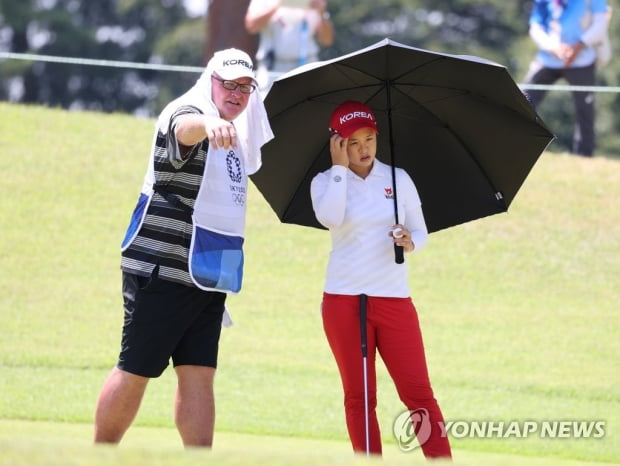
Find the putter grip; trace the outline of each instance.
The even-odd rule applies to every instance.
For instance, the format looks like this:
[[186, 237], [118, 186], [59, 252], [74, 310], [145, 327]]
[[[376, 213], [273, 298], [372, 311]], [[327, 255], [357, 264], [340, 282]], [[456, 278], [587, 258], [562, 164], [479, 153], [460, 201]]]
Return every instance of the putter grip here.
[[402, 264], [404, 261], [404, 250], [403, 246], [401, 246], [394, 244], [395, 258], [395, 262], [398, 264]]

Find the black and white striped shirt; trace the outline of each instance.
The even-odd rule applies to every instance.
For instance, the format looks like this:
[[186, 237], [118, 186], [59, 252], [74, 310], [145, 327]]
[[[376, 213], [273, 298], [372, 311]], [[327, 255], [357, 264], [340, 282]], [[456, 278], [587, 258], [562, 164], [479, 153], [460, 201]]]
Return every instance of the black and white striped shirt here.
[[[149, 277], [155, 267], [159, 267], [158, 274], [160, 278], [195, 287], [188, 272], [188, 254], [192, 233], [192, 220], [189, 212], [173, 205], [158, 192], [154, 192], [141, 228], [129, 247], [122, 252], [121, 269], [126, 272]], [[179, 116], [190, 113], [203, 113], [194, 106], [182, 106], [172, 114], [167, 135], [159, 131], [155, 140], [154, 155], [154, 173], [156, 185], [164, 189], [167, 194], [177, 197], [186, 206], [192, 208], [201, 185], [208, 147], [207, 139], [195, 146], [186, 158], [182, 158], [179, 152], [174, 130], [176, 121]]]

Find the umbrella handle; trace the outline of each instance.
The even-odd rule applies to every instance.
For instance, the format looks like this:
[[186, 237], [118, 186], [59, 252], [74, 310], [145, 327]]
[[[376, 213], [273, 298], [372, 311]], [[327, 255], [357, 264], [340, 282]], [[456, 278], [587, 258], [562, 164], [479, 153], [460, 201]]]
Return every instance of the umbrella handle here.
[[361, 342], [361, 346], [362, 356], [365, 358], [367, 355], [367, 301], [368, 298], [366, 294], [360, 294], [360, 320]]
[[395, 262], [398, 264], [402, 264], [404, 261], [404, 250], [403, 246], [401, 246], [394, 244], [395, 258]]

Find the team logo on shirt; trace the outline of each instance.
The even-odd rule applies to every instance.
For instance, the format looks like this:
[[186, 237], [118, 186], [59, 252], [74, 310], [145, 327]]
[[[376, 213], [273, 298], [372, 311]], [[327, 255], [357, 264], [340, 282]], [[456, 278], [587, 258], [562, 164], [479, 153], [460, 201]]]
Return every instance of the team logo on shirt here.
[[385, 189], [384, 187], [385, 194], [385, 198], [388, 199], [394, 199], [393, 187], [386, 187]]

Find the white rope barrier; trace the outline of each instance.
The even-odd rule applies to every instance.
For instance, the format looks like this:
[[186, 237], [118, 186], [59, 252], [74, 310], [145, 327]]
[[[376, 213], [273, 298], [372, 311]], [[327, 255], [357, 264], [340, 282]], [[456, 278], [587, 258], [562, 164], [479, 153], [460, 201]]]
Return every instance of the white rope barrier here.
[[570, 91], [597, 92], [601, 92], [620, 93], [620, 87], [614, 86], [587, 86], [565, 85], [558, 85], [528, 84], [519, 84], [519, 87], [523, 90], [547, 90]]
[[118, 68], [141, 69], [164, 71], [193, 72], [201, 73], [205, 67], [182, 66], [151, 63], [145, 63], [97, 59], [77, 58], [34, 54], [22, 53], [0, 52], [0, 59], [12, 59], [32, 61], [38, 61], [58, 63], [110, 67]]
[[[108, 67], [132, 69], [143, 69], [163, 71], [188, 72], [201, 73], [205, 67], [186, 66], [151, 63], [142, 63], [136, 62], [95, 59], [67, 57], [24, 53], [0, 52], [0, 59], [12, 59], [32, 61], [38, 61], [58, 63]], [[542, 90], [571, 91], [620, 93], [620, 87], [616, 86], [584, 86], [564, 85], [518, 84], [521, 90]]]

